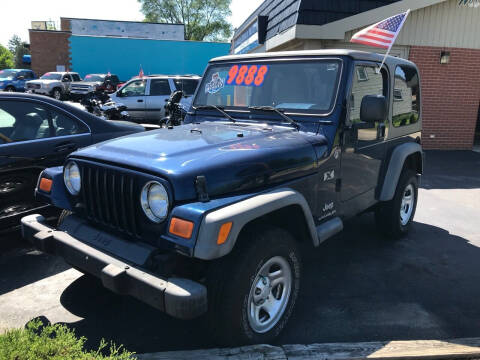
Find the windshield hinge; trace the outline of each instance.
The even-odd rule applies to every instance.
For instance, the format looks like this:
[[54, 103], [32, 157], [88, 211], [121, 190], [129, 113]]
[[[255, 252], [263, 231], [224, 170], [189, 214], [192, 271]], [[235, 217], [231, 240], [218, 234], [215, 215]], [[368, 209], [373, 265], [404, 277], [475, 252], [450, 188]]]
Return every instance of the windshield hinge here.
[[200, 202], [208, 202], [209, 200], [209, 196], [207, 190], [206, 180], [205, 176], [201, 175], [202, 176], [197, 176], [195, 180], [195, 188], [197, 193], [197, 197]]

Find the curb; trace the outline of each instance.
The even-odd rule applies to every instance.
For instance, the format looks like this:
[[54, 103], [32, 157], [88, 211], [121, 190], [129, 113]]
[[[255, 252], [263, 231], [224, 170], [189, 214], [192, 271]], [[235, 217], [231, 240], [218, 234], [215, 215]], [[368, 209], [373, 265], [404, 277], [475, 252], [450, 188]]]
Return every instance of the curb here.
[[309, 359], [338, 360], [360, 360], [364, 359], [387, 360], [429, 359], [480, 359], [480, 338], [462, 338], [464, 339], [437, 340], [394, 341], [349, 343], [334, 343], [303, 345], [291, 345], [273, 346], [264, 344], [234, 348], [219, 348], [203, 350], [163, 352], [137, 355], [138, 360], [175, 360], [184, 359], [207, 360], [241, 360], [245, 359], [272, 360], [305, 360]]

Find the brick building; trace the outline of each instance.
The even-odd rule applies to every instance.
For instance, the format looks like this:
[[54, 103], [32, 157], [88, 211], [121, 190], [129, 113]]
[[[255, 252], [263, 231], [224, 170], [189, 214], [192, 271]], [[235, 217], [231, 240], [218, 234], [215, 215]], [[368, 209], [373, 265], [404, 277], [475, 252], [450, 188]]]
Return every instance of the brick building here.
[[480, 69], [480, 0], [349, 0], [332, 2], [327, 0], [265, 0], [260, 6], [235, 32], [230, 52], [240, 53], [269, 51], [344, 48], [380, 52], [382, 50], [348, 42], [354, 33], [374, 23], [409, 9], [411, 12], [391, 52], [392, 55], [409, 59], [416, 63], [420, 70], [422, 81], [423, 144], [426, 149], [471, 149], [475, 143], [480, 145]]
[[227, 43], [216, 43], [184, 41], [184, 24], [169, 24], [68, 18], [60, 18], [60, 30], [46, 30], [39, 27], [29, 30], [30, 38], [32, 69], [39, 75], [52, 71], [61, 71], [68, 70], [77, 72], [84, 76], [89, 73], [105, 73], [109, 72], [117, 74], [121, 80], [127, 80], [138, 73], [141, 65], [145, 73], [180, 74], [201, 74], [210, 58], [227, 54], [231, 45]]

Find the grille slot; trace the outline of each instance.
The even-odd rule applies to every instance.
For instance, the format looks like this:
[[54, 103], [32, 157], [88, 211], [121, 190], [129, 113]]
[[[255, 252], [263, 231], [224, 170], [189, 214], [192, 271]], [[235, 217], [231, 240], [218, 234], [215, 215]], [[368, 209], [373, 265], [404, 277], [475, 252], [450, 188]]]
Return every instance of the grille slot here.
[[135, 177], [103, 167], [99, 167], [81, 164], [82, 194], [82, 199], [85, 206], [86, 215], [89, 220], [117, 230], [131, 236], [138, 238], [140, 237], [140, 227], [137, 221], [137, 209], [138, 203], [136, 200], [136, 182]]

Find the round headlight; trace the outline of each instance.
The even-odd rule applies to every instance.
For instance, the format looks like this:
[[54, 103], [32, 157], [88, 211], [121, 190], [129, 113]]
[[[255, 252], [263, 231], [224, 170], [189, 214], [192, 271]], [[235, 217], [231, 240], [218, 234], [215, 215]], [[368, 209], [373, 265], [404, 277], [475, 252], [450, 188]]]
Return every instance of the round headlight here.
[[169, 201], [167, 192], [164, 186], [158, 182], [152, 181], [146, 184], [143, 188], [141, 194], [141, 205], [144, 212], [149, 219], [155, 223], [159, 223], [166, 218], [168, 213]]
[[77, 195], [80, 191], [81, 186], [81, 182], [80, 171], [76, 163], [71, 161], [66, 164], [64, 171], [64, 182], [67, 189], [72, 195]]

